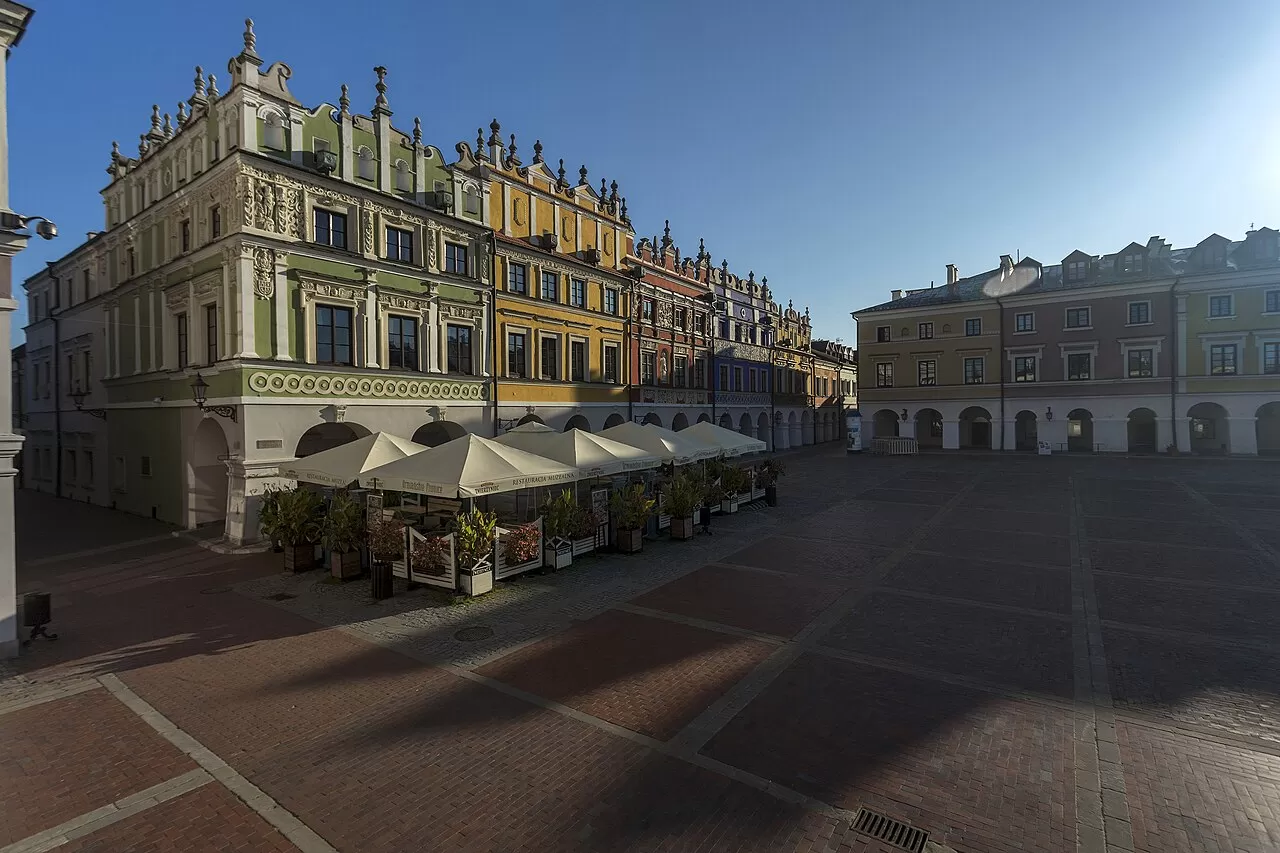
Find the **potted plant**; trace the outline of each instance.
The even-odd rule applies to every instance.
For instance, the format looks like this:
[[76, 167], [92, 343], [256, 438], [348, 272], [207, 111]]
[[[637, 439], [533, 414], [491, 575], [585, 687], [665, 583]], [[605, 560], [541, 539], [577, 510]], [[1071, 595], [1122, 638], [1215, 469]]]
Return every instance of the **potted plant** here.
[[439, 577], [447, 574], [449, 555], [449, 543], [446, 537], [431, 536], [414, 542], [410, 555], [413, 572]]
[[457, 563], [464, 593], [474, 596], [484, 594], [493, 589], [493, 555], [496, 536], [497, 520], [496, 513], [473, 510], [458, 517], [456, 524], [457, 548]]
[[285, 570], [297, 572], [305, 571], [315, 567], [314, 545], [319, 535], [319, 515], [322, 505], [319, 495], [311, 490], [299, 487], [292, 490], [280, 491], [275, 495], [272, 509], [262, 525], [262, 533], [283, 545]]
[[611, 500], [612, 510], [617, 519], [618, 528], [617, 541], [619, 550], [625, 553], [635, 553], [641, 551], [643, 538], [643, 528], [653, 512], [655, 501], [647, 496], [643, 485], [636, 483], [614, 493]]
[[778, 459], [770, 459], [763, 462], [757, 470], [758, 481], [765, 487], [765, 498], [767, 505], [773, 507], [777, 507], [777, 480], [785, 474], [785, 467]]
[[505, 561], [508, 566], [522, 565], [534, 561], [539, 555], [541, 534], [536, 524], [528, 523], [519, 525], [511, 529], [503, 541], [503, 554]]
[[692, 538], [694, 531], [694, 512], [701, 506], [705, 491], [703, 483], [693, 475], [686, 473], [679, 473], [665, 487], [663, 491], [665, 507], [671, 517], [670, 533], [672, 539], [683, 540]]
[[572, 564], [573, 551], [572, 540], [578, 507], [570, 491], [566, 489], [556, 496], [548, 496], [542, 508], [546, 538], [544, 546], [544, 564], [554, 570], [567, 567]]
[[723, 513], [730, 514], [737, 512], [741, 499], [741, 493], [745, 488], [749, 489], [749, 481], [744, 470], [733, 466], [725, 466], [720, 477], [720, 484], [722, 492], [721, 509]]
[[359, 550], [364, 537], [365, 519], [364, 507], [344, 492], [338, 492], [331, 500], [320, 529], [320, 543], [329, 554], [330, 571], [335, 578], [344, 579], [357, 576], [361, 573], [361, 562]]
[[369, 547], [373, 563], [372, 570], [372, 593], [374, 598], [378, 600], [392, 597], [392, 563], [403, 558], [405, 547], [405, 531], [403, 522], [397, 518], [384, 516], [373, 521], [369, 526]]
[[597, 533], [601, 521], [591, 509], [586, 507], [577, 507], [574, 514], [572, 528], [569, 535], [572, 542], [572, 552], [575, 557], [595, 550]]
[[279, 497], [283, 490], [275, 486], [268, 486], [262, 494], [259, 515], [259, 519], [261, 535], [271, 541], [273, 552], [279, 552], [283, 550], [280, 540], [276, 536], [269, 532], [275, 528], [279, 504]]

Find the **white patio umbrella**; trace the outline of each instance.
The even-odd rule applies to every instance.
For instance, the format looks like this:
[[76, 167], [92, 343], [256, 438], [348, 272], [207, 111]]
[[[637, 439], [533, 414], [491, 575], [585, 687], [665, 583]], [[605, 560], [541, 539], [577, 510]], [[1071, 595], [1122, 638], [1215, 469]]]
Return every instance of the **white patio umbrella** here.
[[390, 462], [426, 451], [428, 447], [391, 434], [379, 432], [346, 443], [278, 466], [279, 476], [324, 486], [344, 487], [359, 479], [364, 472]]
[[640, 449], [656, 455], [665, 463], [683, 465], [699, 460], [720, 456], [720, 449], [697, 440], [683, 438], [683, 433], [677, 433], [652, 424], [637, 424], [633, 422], [626, 422], [601, 431], [599, 435]]
[[559, 432], [540, 424], [530, 423], [512, 429], [494, 441], [523, 450], [578, 468], [584, 478], [613, 475], [618, 473], [656, 468], [662, 463], [657, 455], [606, 437], [577, 429]]
[[576, 480], [580, 475], [576, 468], [482, 437], [469, 434], [422, 452], [367, 471], [359, 478], [362, 486], [454, 498], [479, 496]]
[[726, 457], [733, 457], [749, 453], [763, 452], [768, 448], [765, 442], [705, 421], [691, 425], [679, 433], [683, 437], [691, 437], [708, 444], [718, 446]]

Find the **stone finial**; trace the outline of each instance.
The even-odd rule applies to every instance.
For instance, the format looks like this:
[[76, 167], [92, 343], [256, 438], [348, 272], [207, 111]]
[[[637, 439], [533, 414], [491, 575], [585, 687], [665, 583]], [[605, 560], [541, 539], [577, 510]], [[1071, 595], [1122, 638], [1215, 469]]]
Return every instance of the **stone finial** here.
[[706, 250], [704, 238], [700, 238], [699, 245], [698, 260], [703, 261], [707, 260], [709, 256]]
[[627, 210], [626, 197], [621, 197], [620, 202], [620, 215], [623, 221], [629, 222], [629, 218]]
[[154, 132], [159, 132], [161, 127], [161, 118], [159, 106], [155, 104], [153, 104], [150, 122], [151, 122], [151, 130]]
[[664, 229], [662, 241], [662, 247], [664, 251], [673, 244], [670, 234], [670, 230], [669, 219], [664, 221]]
[[[659, 244], [659, 240], [656, 234], [652, 238], [651, 246], [653, 246], [655, 253], [658, 251]], [[665, 251], [665, 246], [662, 250]]]
[[728, 272], [728, 264], [727, 259], [722, 259], [721, 269], [722, 275], [722, 280], [727, 280]]
[[476, 157], [483, 157], [484, 141], [483, 132], [483, 128], [477, 128], [476, 149]]
[[513, 132], [510, 136], [510, 145], [508, 151], [509, 158], [514, 162], [518, 162], [516, 136]]
[[754, 273], [753, 271], [749, 271], [748, 283], [750, 284], [754, 284]]
[[618, 191], [618, 182], [615, 180], [610, 183], [610, 200], [613, 202], [617, 202], [619, 198]]
[[378, 66], [373, 69], [378, 79], [375, 87], [377, 95], [373, 111], [374, 116], [380, 113], [390, 115], [389, 103], [386, 97], [387, 87], [385, 81], [387, 70], [384, 66]]
[[118, 141], [112, 141], [112, 151], [111, 158], [113, 163], [117, 162], [121, 157]]
[[579, 186], [588, 186], [588, 168], [583, 164], [580, 168], [579, 173], [580, 177]]
[[217, 89], [217, 85], [216, 76], [213, 74], [208, 74], [208, 96], [211, 100], [220, 97], [220, 94]]
[[559, 159], [558, 180], [558, 184], [563, 187], [567, 186], [565, 162], [563, 158]]
[[767, 295], [768, 290], [767, 285], [767, 276], [763, 276], [761, 281], [761, 285]]
[[139, 137], [140, 140], [138, 148], [140, 158], [146, 155], [149, 148], [146, 134], [140, 134]]
[[166, 112], [163, 117], [163, 121], [162, 132], [166, 139], [172, 138], [174, 132], [171, 123], [171, 118], [170, 114]]
[[194, 113], [195, 106], [207, 103], [206, 93], [203, 70], [201, 66], [195, 66], [194, 92], [190, 100]]
[[543, 147], [539, 139], [535, 141], [533, 148], [534, 153], [533, 162], [536, 163], [544, 163], [543, 152]]
[[422, 142], [422, 134], [421, 121], [420, 117], [414, 117], [413, 140], [413, 144], [416, 146], [421, 146]]
[[494, 118], [489, 126], [491, 133], [488, 143], [491, 146], [502, 146], [502, 141], [500, 135], [501, 126], [496, 118]]
[[339, 102], [340, 112], [345, 115], [349, 113], [350, 102], [348, 86], [345, 83], [340, 86], [340, 95]]
[[246, 18], [244, 22], [246, 27], [243, 36], [244, 46], [239, 58], [252, 63], [260, 65], [262, 61], [256, 52], [256, 37], [253, 28], [254, 23], [252, 19]]
[[607, 198], [607, 188], [606, 179], [602, 177], [600, 187], [599, 196], [602, 201]]
[[186, 105], [184, 101], [178, 101], [178, 109], [176, 117], [176, 126], [180, 129], [184, 126], [187, 120]]

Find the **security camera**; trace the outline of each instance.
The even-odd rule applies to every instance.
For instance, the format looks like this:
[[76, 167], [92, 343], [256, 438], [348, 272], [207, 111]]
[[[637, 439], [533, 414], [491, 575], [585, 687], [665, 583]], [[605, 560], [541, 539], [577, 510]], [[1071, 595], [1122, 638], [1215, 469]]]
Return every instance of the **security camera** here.
[[53, 222], [43, 219], [36, 225], [36, 231], [37, 235], [46, 240], [53, 240], [57, 235], [57, 227]]

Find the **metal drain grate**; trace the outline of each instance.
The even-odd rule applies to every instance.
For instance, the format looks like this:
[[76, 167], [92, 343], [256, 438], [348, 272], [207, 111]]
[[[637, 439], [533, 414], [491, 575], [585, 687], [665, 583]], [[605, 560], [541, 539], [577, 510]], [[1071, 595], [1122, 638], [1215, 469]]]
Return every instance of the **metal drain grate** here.
[[264, 597], [268, 600], [280, 602], [296, 598], [296, 595], [284, 592], [278, 592]]
[[911, 853], [922, 853], [928, 840], [928, 832], [862, 807], [856, 816], [853, 827], [856, 831], [886, 842]]

